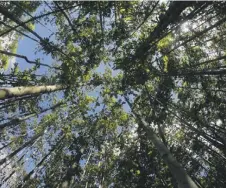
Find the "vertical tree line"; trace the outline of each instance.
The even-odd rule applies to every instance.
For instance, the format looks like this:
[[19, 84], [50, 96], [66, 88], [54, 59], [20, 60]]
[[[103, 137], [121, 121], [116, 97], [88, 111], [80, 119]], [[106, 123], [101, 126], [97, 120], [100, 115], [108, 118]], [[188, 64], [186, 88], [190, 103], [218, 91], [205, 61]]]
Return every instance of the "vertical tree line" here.
[[[175, 1], [165, 3], [144, 1], [72, 2], [28, 2], [1, 2], [0, 7], [0, 14], [2, 18], [0, 25], [0, 37], [16, 36], [16, 42], [23, 37], [33, 41], [43, 56], [50, 55], [54, 63], [41, 61], [42, 57], [34, 60], [27, 55], [18, 53], [10, 46], [0, 46], [1, 62], [3, 67], [11, 56], [17, 59], [11, 70], [3, 71], [0, 76], [0, 153], [4, 157], [0, 157], [0, 176], [1, 186], [18, 187], [36, 187], [40, 185], [46, 187], [169, 187], [189, 188], [206, 187], [223, 187], [225, 183], [225, 155], [226, 149], [225, 112], [225, 81], [226, 71], [225, 66], [226, 52], [225, 39], [226, 6], [224, 1], [215, 2]], [[49, 38], [43, 37], [38, 29], [33, 28], [37, 25], [50, 32]], [[21, 68], [26, 63], [31, 64], [27, 70]], [[41, 72], [44, 67], [47, 73]]]

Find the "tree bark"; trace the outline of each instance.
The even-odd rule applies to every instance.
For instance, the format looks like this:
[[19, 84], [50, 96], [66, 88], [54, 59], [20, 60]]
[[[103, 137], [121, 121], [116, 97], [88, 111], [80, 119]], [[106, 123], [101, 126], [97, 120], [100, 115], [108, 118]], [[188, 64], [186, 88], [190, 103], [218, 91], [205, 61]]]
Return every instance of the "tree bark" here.
[[58, 85], [50, 85], [48, 86], [33, 86], [23, 87], [5, 88], [1, 88], [0, 91], [0, 100], [6, 99], [9, 98], [22, 96], [26, 95], [35, 94], [51, 92], [64, 89], [65, 87], [66, 86]]
[[46, 67], [55, 69], [59, 70], [61, 69], [57, 67], [53, 67], [46, 64], [41, 63], [34, 61], [29, 60], [26, 56], [18, 54], [13, 53], [6, 51], [0, 50], [0, 53], [5, 55], [12, 56], [24, 59], [27, 63], [32, 64], [34, 64], [40, 66], [45, 66]]
[[190, 177], [176, 160], [172, 155], [170, 152], [163, 143], [156, 135], [151, 128], [148, 127], [143, 125], [139, 125], [142, 126], [145, 131], [146, 131], [148, 139], [150, 139], [156, 148], [159, 152], [165, 163], [168, 165], [169, 169], [176, 180], [179, 188], [197, 188], [196, 184], [193, 181]]
[[56, 103], [58, 104], [54, 105], [49, 108], [44, 109], [39, 112], [35, 113], [36, 112], [32, 113], [26, 114], [26, 116], [18, 117], [14, 118], [7, 122], [0, 125], [0, 130], [6, 127], [10, 127], [15, 124], [17, 124], [26, 120], [39, 114], [46, 112], [50, 110], [53, 110], [60, 106], [64, 104], [65, 103], [59, 102], [61, 103]]
[[[192, 131], [194, 131], [194, 132], [199, 134], [200, 135], [208, 141], [213, 144], [213, 145], [224, 153], [225, 153], [225, 148], [226, 148], [224, 144], [221, 143], [215, 139], [211, 137], [211, 136], [204, 132], [199, 130], [195, 127], [189, 123], [185, 120], [181, 116], [177, 115], [178, 110], [177, 109], [173, 109], [177, 112], [175, 112], [172, 110], [167, 109], [168, 112], [172, 114], [183, 123], [181, 124], [185, 126]], [[150, 95], [149, 94], [148, 92], [148, 97], [151, 98], [152, 98], [158, 102], [158, 103], [164, 107], [163, 103], [154, 97]], [[178, 113], [181, 114], [181, 112]]]
[[177, 73], [171, 72], [164, 75], [168, 76], [194, 76], [199, 75], [197, 76], [208, 75], [226, 75], [226, 69], [221, 69], [217, 70], [206, 70], [200, 71], [194, 72], [196, 71], [191, 72], [193, 71], [187, 72], [178, 73], [176, 72]]
[[[149, 140], [151, 140], [154, 145], [160, 154], [165, 163], [167, 164], [172, 175], [173, 175], [177, 182], [179, 188], [198, 188], [198, 187], [186, 172], [184, 169], [172, 155], [165, 145], [164, 144], [158, 137], [154, 132], [144, 120], [140, 118], [140, 116], [132, 110], [132, 112], [136, 117], [138, 124], [146, 133]], [[132, 109], [132, 105], [131, 104], [125, 96], [125, 99], [130, 107]]]
[[[65, 134], [61, 139], [57, 141], [57, 142], [49, 151], [36, 166], [36, 167], [27, 174], [23, 179], [24, 185], [25, 185], [25, 184], [35, 172], [35, 170], [37, 170], [39, 166], [40, 168], [41, 164], [42, 166], [44, 162], [52, 153], [53, 152], [58, 149], [58, 147], [62, 144], [62, 140], [65, 138]], [[23, 184], [19, 184], [17, 188], [21, 188], [23, 185]]]
[[43, 131], [32, 137], [30, 141], [29, 139], [29, 141], [25, 143], [13, 152], [6, 157], [0, 160], [0, 165], [4, 164], [7, 160], [9, 160], [16, 155], [22, 150], [28, 146], [29, 146], [34, 143], [37, 139], [43, 135], [44, 131], [43, 129]]

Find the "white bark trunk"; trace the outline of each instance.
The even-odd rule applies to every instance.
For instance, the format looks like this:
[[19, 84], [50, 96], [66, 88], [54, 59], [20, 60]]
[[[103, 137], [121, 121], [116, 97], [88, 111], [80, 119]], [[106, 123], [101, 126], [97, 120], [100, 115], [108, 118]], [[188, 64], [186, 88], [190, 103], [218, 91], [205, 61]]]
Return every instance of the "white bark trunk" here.
[[13, 97], [17, 97], [31, 94], [35, 94], [42, 93], [51, 92], [59, 90], [64, 89], [64, 87], [60, 85], [51, 85], [49, 86], [33, 86], [23, 87], [5, 88], [0, 88], [0, 100], [9, 98]]

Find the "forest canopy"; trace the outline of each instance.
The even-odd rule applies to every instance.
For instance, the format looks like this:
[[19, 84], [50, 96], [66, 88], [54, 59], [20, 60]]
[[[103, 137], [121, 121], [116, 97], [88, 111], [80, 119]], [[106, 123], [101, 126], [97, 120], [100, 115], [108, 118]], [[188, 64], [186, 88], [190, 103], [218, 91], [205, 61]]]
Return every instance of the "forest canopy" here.
[[0, 187], [5, 188], [85, 188], [151, 188], [224, 188], [226, 183], [226, 40], [226, 1], [220, 1], [61, 1], [1, 1], [0, 6], [0, 176]]

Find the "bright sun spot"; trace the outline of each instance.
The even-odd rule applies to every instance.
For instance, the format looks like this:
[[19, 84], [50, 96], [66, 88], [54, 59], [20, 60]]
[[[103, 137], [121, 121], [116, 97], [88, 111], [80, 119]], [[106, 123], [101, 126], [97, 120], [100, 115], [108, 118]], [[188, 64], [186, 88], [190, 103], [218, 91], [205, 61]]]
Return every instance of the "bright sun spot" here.
[[216, 122], [217, 125], [220, 126], [222, 125], [222, 122], [219, 118]]
[[189, 30], [188, 26], [188, 22], [186, 22], [181, 25], [181, 30], [184, 32], [188, 32]]
[[196, 28], [196, 24], [194, 23], [192, 23], [192, 24], [188, 22], [184, 22], [181, 26], [181, 30], [184, 32], [189, 32], [190, 31], [189, 27], [192, 27], [190, 28], [194, 29]]

